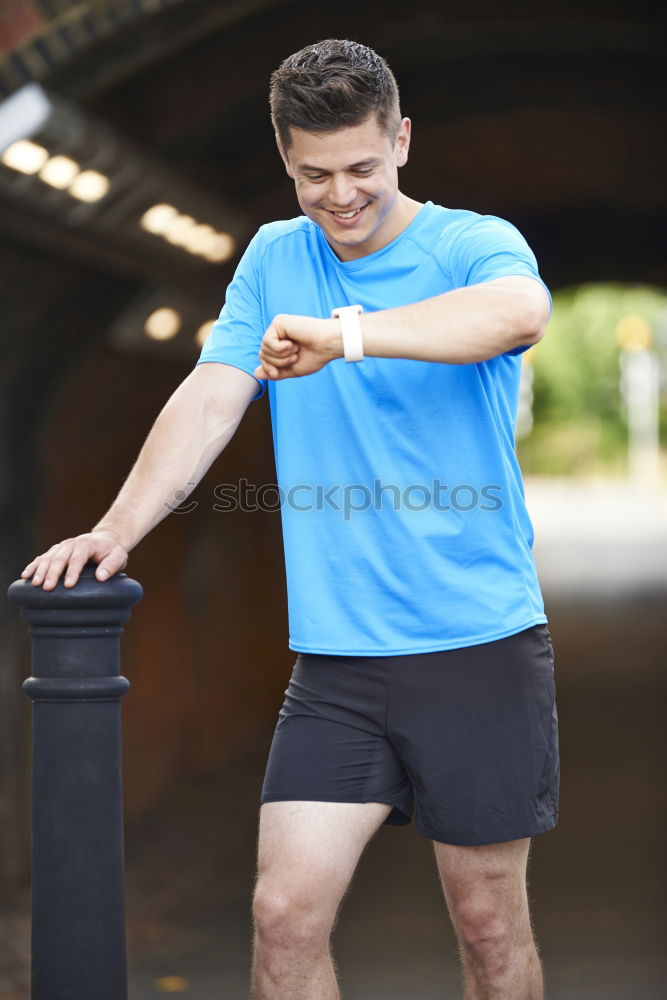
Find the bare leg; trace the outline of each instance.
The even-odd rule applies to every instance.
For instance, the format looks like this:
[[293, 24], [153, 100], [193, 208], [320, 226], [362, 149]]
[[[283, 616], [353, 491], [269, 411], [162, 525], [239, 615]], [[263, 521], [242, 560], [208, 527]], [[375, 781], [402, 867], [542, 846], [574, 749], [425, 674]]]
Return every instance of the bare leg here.
[[543, 1000], [544, 992], [542, 970], [531, 928], [527, 893], [526, 875], [530, 838], [500, 844], [477, 847], [462, 847], [434, 842], [436, 858], [446, 900], [459, 943], [465, 981], [464, 1000]]
[[255, 929], [251, 996], [256, 1000], [339, 1000], [340, 996], [330, 949], [330, 938], [340, 903], [349, 886], [363, 849], [390, 812], [390, 806], [378, 803], [286, 802], [264, 803], [260, 812], [258, 859], [258, 876], [253, 905]]

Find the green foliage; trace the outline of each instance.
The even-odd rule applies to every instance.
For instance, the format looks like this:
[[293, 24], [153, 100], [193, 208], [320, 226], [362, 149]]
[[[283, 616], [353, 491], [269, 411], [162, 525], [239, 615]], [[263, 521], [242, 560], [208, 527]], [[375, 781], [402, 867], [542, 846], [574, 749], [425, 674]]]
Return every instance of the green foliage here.
[[626, 469], [627, 430], [620, 384], [620, 349], [617, 333], [618, 322], [627, 315], [643, 316], [651, 328], [653, 337], [652, 348], [661, 355], [663, 373], [667, 356], [667, 294], [651, 287], [602, 284], [589, 284], [555, 293], [553, 315], [543, 340], [523, 356], [533, 369], [533, 426], [528, 436], [518, 442], [518, 454], [525, 473], [567, 475], [598, 473], [621, 473]]

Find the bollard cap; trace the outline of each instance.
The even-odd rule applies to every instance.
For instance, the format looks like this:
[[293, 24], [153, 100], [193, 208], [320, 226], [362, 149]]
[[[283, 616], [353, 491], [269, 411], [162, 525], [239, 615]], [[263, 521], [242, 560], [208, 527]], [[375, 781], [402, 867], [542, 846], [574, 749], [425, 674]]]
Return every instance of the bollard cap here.
[[53, 590], [46, 591], [41, 587], [33, 586], [30, 580], [21, 579], [12, 583], [8, 589], [7, 595], [9, 603], [21, 609], [61, 609], [66, 610], [104, 608], [129, 608], [138, 603], [143, 594], [140, 584], [120, 571], [102, 583], [95, 578], [97, 564], [91, 560], [83, 568], [79, 579], [74, 587], [65, 588], [62, 576]]

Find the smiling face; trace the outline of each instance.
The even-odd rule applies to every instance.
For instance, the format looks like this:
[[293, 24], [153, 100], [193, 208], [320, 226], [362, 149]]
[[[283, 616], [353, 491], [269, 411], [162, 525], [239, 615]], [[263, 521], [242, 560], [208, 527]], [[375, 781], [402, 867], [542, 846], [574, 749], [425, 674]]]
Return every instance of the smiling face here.
[[294, 180], [298, 202], [304, 214], [321, 227], [329, 244], [340, 259], [346, 261], [357, 259], [380, 249], [397, 237], [414, 217], [420, 206], [398, 190], [398, 170], [407, 160], [410, 137], [410, 120], [406, 118], [401, 121], [395, 143], [379, 126], [373, 114], [360, 124], [324, 133], [316, 133], [290, 127], [291, 143], [288, 150], [279, 149], [289, 176]]

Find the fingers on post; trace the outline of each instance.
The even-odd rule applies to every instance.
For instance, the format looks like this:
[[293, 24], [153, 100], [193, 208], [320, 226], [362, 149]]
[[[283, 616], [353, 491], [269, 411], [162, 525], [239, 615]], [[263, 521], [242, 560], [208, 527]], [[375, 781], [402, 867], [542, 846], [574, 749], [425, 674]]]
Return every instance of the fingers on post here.
[[127, 564], [128, 553], [116, 539], [91, 533], [77, 540], [75, 551], [70, 559], [68, 572], [65, 581], [65, 586], [74, 586], [79, 577], [81, 570], [88, 561], [92, 560], [99, 564], [94, 574], [97, 580], [104, 581], [122, 569]]
[[103, 581], [107, 579], [123, 569], [126, 565], [128, 560], [128, 554], [120, 545], [116, 545], [109, 554], [100, 561], [95, 575], [98, 580]]
[[40, 559], [32, 581], [35, 586], [42, 584], [44, 590], [50, 590], [55, 587], [70, 557], [73, 546], [74, 539], [66, 539], [50, 548]]
[[32, 577], [32, 581], [33, 585], [37, 585], [42, 582], [46, 574], [50, 561], [51, 556], [57, 549], [60, 543], [57, 543], [44, 553], [36, 557], [26, 566], [21, 574], [22, 578], [27, 578]]
[[37, 566], [39, 562], [40, 557], [35, 557], [30, 563], [26, 565], [26, 566], [21, 573], [21, 578], [27, 578], [33, 575]]
[[73, 544], [67, 561], [66, 572], [64, 583], [64, 587], [72, 587], [77, 583], [82, 569], [89, 560], [95, 557], [97, 548], [93, 540], [86, 536], [81, 536], [73, 540]]
[[95, 575], [98, 580], [106, 579], [126, 566], [128, 554], [117, 541], [110, 538], [95, 537], [91, 532], [87, 534], [68, 539], [54, 545], [45, 553], [33, 559], [23, 571], [22, 577], [26, 578], [32, 575], [32, 586], [42, 586], [44, 590], [53, 590], [64, 571], [64, 586], [68, 588], [74, 587], [78, 581], [81, 571], [88, 561], [93, 560], [99, 564]]

